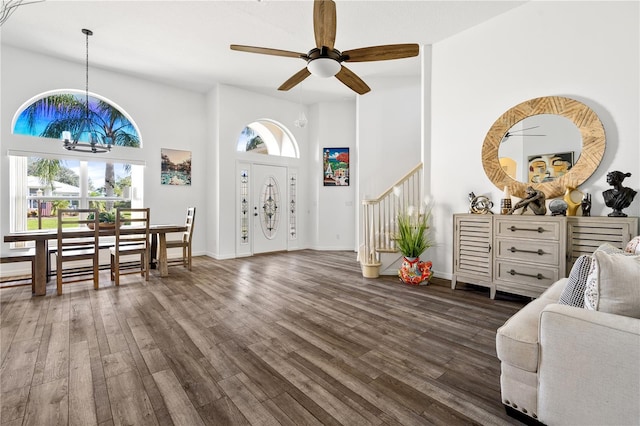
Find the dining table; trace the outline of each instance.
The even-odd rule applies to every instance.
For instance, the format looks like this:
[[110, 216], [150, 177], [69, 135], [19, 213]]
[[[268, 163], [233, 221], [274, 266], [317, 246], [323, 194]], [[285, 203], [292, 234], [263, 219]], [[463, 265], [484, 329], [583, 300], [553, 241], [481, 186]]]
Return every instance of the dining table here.
[[[47, 271], [48, 241], [57, 239], [57, 229], [44, 229], [46, 230], [25, 231], [13, 232], [4, 236], [4, 243], [29, 242], [35, 242], [34, 268], [34, 295], [38, 296], [46, 294]], [[167, 252], [166, 239], [167, 234], [187, 231], [185, 225], [165, 224], [156, 224], [154, 225], [149, 225], [149, 232], [151, 236], [151, 247], [150, 260], [154, 266], [157, 261], [157, 266], [160, 276], [164, 277], [168, 276]], [[119, 230], [122, 235], [140, 233], [140, 228], [124, 226]], [[100, 228], [99, 233], [100, 237], [109, 237], [115, 235], [115, 228]], [[94, 231], [87, 228], [80, 228], [76, 231], [78, 237], [92, 237]]]

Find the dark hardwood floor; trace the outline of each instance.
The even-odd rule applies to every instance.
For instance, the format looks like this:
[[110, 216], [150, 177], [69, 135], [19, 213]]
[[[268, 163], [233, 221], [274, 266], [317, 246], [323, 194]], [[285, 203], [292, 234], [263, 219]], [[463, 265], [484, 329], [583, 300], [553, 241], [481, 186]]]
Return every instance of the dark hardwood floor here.
[[55, 296], [55, 279], [44, 297], [32, 298], [29, 286], [0, 290], [1, 424], [6, 425], [279, 425], [352, 425], [381, 424], [394, 425], [519, 424], [505, 414], [500, 399], [499, 362], [495, 354], [495, 330], [526, 303], [521, 299], [489, 299], [487, 290], [470, 286], [451, 291], [448, 281], [436, 280], [428, 286], [412, 287], [400, 283], [397, 277], [362, 278], [353, 252], [303, 251], [219, 261], [203, 257], [195, 258], [192, 273], [180, 267], [170, 267], [170, 277], [162, 279], [153, 271], [149, 283], [134, 275], [124, 277], [119, 288], [110, 285], [107, 271], [101, 274], [101, 290], [94, 291], [90, 282], [64, 286], [64, 296]]

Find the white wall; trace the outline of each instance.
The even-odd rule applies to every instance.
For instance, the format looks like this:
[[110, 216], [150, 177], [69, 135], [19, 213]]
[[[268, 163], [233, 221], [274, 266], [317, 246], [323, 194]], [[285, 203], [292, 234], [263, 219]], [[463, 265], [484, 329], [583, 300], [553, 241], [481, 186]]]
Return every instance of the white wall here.
[[421, 112], [420, 77], [408, 77], [400, 79], [383, 78], [367, 80], [373, 91], [357, 98], [357, 140], [358, 200], [377, 197], [410, 170], [422, 161], [421, 154]]
[[[311, 199], [310, 209], [311, 241], [311, 248], [319, 250], [354, 250], [357, 221], [356, 215], [357, 209], [356, 187], [357, 171], [355, 159], [357, 158], [355, 130], [355, 101], [318, 103], [311, 107], [309, 124], [310, 134], [310, 149], [308, 174], [310, 184], [308, 188]], [[323, 148], [343, 148], [349, 148], [350, 160], [350, 186], [324, 187], [322, 182], [323, 178]]]
[[[452, 270], [452, 214], [468, 211], [467, 194], [471, 191], [489, 196], [498, 207], [502, 190], [493, 186], [484, 173], [481, 161], [481, 148], [486, 133], [497, 118], [512, 106], [531, 98], [554, 95], [571, 97], [588, 105], [598, 114], [603, 123], [607, 138], [606, 153], [598, 171], [579, 188], [593, 195], [592, 216], [606, 215], [611, 210], [604, 206], [601, 192], [608, 188], [605, 176], [608, 171], [619, 170], [634, 174], [623, 183], [635, 189], [640, 188], [639, 148], [638, 137], [640, 131], [639, 64], [640, 41], [639, 2], [529, 2], [487, 22], [434, 45], [431, 93], [432, 118], [431, 149], [431, 190], [436, 202], [434, 213], [438, 246], [432, 257], [437, 276], [449, 277]], [[630, 216], [640, 216], [640, 195], [625, 212]]]
[[[188, 206], [197, 206], [197, 218], [194, 233], [194, 254], [201, 254], [205, 252], [206, 219], [205, 184], [207, 164], [205, 154], [205, 95], [158, 84], [98, 69], [90, 69], [89, 82], [91, 92], [104, 96], [130, 114], [140, 129], [143, 149], [123, 148], [113, 148], [110, 158], [121, 160], [134, 159], [147, 162], [144, 173], [144, 204], [151, 208], [152, 223], [183, 223]], [[2, 45], [1, 83], [0, 152], [0, 235], [9, 233], [9, 164], [7, 150], [29, 150], [37, 152], [61, 154], [65, 153], [59, 143], [37, 138], [11, 134], [11, 123], [14, 115], [24, 102], [43, 92], [55, 89], [71, 89], [84, 90], [85, 75], [84, 66], [40, 55], [35, 55]], [[179, 187], [160, 184], [160, 148], [192, 150], [192, 185]], [[96, 158], [104, 154], [86, 154], [85, 158]], [[8, 244], [2, 244], [3, 253], [9, 249]]]
[[[208, 235], [208, 255], [220, 259], [236, 257], [237, 219], [236, 211], [237, 201], [237, 188], [236, 161], [245, 161], [293, 167], [300, 169], [298, 184], [298, 238], [296, 248], [309, 247], [309, 219], [307, 186], [308, 182], [305, 162], [309, 157], [308, 127], [298, 128], [293, 125], [301, 109], [308, 115], [307, 108], [296, 102], [271, 97], [230, 86], [220, 84], [213, 92], [207, 95], [207, 102], [209, 127], [207, 159], [207, 196], [216, 201], [212, 204], [210, 200], [208, 205], [216, 211], [209, 219], [210, 229]], [[246, 153], [240, 153], [236, 151], [238, 137], [246, 125], [263, 118], [275, 120], [291, 131], [300, 148], [301, 160]]]

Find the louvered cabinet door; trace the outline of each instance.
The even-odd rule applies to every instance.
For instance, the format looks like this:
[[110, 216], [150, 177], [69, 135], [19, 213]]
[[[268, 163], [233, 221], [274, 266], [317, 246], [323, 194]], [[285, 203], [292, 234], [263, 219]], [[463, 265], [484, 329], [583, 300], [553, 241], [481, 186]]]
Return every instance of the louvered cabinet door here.
[[452, 289], [455, 289], [457, 282], [459, 281], [490, 288], [490, 298], [495, 298], [495, 287], [493, 283], [492, 260], [493, 219], [491, 215], [463, 214], [455, 214], [454, 219], [454, 264], [452, 280]]
[[627, 217], [623, 218], [615, 217], [586, 217], [572, 216], [567, 218], [568, 223], [567, 254], [567, 271], [570, 271], [576, 259], [582, 255], [591, 255], [602, 243], [609, 243], [617, 248], [624, 249], [631, 238], [638, 235], [638, 217]]

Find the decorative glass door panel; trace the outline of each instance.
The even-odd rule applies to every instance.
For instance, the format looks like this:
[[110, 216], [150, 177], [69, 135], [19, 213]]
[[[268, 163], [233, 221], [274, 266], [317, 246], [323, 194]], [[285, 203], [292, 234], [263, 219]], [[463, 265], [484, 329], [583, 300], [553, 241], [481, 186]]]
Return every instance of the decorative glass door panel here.
[[261, 193], [259, 213], [259, 218], [263, 234], [268, 239], [273, 239], [277, 234], [280, 216], [280, 201], [281, 199], [280, 192], [277, 181], [273, 176], [268, 176], [264, 182]]
[[252, 205], [253, 235], [252, 241], [254, 254], [267, 252], [287, 250], [287, 239], [288, 235], [287, 216], [288, 209], [287, 202], [287, 171], [286, 167], [253, 164], [251, 178]]

